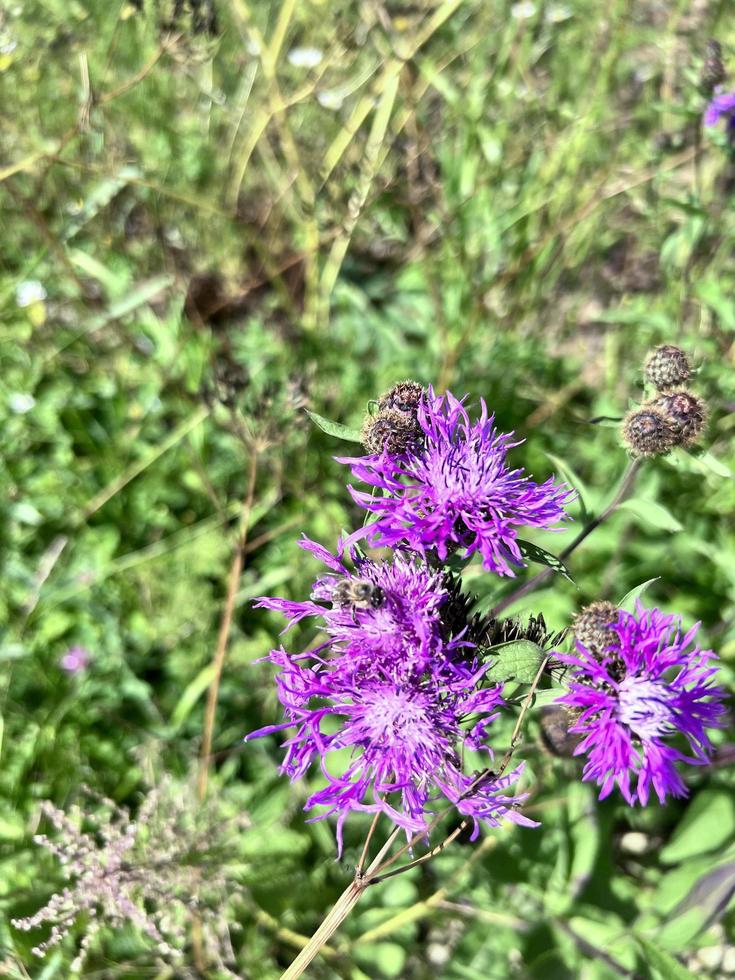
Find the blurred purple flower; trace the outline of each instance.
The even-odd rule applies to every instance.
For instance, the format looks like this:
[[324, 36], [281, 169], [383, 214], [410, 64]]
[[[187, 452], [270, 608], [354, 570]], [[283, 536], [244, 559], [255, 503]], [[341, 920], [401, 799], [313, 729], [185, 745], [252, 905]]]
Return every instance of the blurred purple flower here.
[[379, 494], [361, 492], [349, 487], [355, 502], [376, 516], [375, 522], [352, 536], [353, 540], [366, 535], [371, 544], [407, 547], [423, 555], [433, 548], [442, 562], [455, 549], [463, 549], [466, 558], [479, 550], [485, 570], [514, 577], [512, 565], [521, 566], [525, 563], [516, 539], [518, 527], [549, 528], [566, 518], [565, 508], [574, 494], [565, 484], [555, 484], [552, 477], [540, 486], [524, 474], [522, 469], [511, 470], [506, 459], [509, 449], [520, 444], [512, 435], [498, 432], [483, 400], [479, 419], [472, 423], [462, 402], [448, 392], [438, 397], [430, 388], [418, 411], [418, 421], [425, 437], [423, 443], [401, 455], [382, 454], [338, 460], [351, 466], [354, 476], [378, 490]]
[[[723, 691], [712, 683], [717, 656], [710, 650], [702, 651], [694, 642], [699, 623], [682, 636], [680, 618], [654, 609], [646, 609], [638, 602], [635, 615], [620, 609], [616, 622], [609, 623], [615, 639], [597, 656], [577, 640], [577, 655], [554, 654], [572, 668], [569, 692], [558, 700], [579, 713], [569, 731], [584, 736], [574, 753], [587, 755], [582, 778], [600, 784], [600, 800], [610, 795], [616, 783], [628, 804], [647, 804], [652, 787], [662, 804], [667, 796], [686, 797], [688, 790], [676, 768], [676, 762], [705, 765], [713, 748], [705, 729], [724, 726]], [[677, 736], [685, 738], [692, 754], [685, 754], [667, 740]]]
[[73, 646], [62, 655], [59, 661], [59, 666], [65, 671], [72, 674], [77, 674], [86, 670], [91, 658], [90, 653], [84, 648], [80, 646]]
[[[319, 556], [332, 572], [317, 579], [309, 602], [262, 598], [255, 605], [283, 612], [292, 624], [308, 616], [318, 617], [329, 638], [316, 648], [291, 657], [282, 649], [273, 650], [268, 659], [278, 667], [277, 685], [286, 720], [251, 733], [249, 739], [295, 727], [295, 733], [285, 741], [286, 756], [282, 768], [293, 780], [302, 778], [313, 764], [319, 765], [328, 785], [308, 798], [305, 808], [326, 807], [314, 821], [336, 813], [340, 854], [344, 821], [351, 811], [383, 812], [410, 835], [427, 829], [433, 800], [443, 797], [472, 820], [476, 836], [480, 820], [494, 827], [503, 818], [532, 826], [532, 822], [515, 811], [524, 798], [504, 793], [518, 780], [522, 767], [507, 776], [479, 778], [463, 773], [464, 750], [490, 752], [487, 743], [488, 730], [503, 703], [500, 687], [483, 685], [487, 667], [479, 665], [460, 621], [449, 629], [442, 618], [453, 598], [441, 575], [420, 562], [399, 556], [380, 564], [354, 555], [354, 575], [339, 558], [307, 539], [301, 545]], [[332, 753], [349, 748], [349, 757], [341, 760]]]
[[732, 133], [735, 128], [735, 92], [729, 92], [717, 91], [708, 105], [704, 117], [704, 124], [707, 126], [715, 126], [723, 116], [727, 121], [728, 132]]

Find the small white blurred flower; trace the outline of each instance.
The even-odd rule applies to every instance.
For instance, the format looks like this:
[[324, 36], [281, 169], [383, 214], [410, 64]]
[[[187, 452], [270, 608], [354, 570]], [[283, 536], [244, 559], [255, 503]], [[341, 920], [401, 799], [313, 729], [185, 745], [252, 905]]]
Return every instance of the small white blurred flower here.
[[28, 307], [34, 303], [43, 301], [47, 296], [47, 292], [39, 280], [28, 280], [19, 284], [16, 288], [16, 302], [19, 307]]
[[322, 107], [332, 110], [339, 110], [343, 105], [345, 97], [345, 93], [339, 89], [333, 89], [331, 90], [323, 90], [317, 93], [317, 100]]
[[15, 392], [8, 395], [8, 403], [10, 410], [16, 414], [24, 414], [28, 412], [35, 406], [36, 402], [33, 396], [27, 393]]
[[323, 59], [323, 52], [315, 48], [305, 47], [297, 47], [292, 49], [288, 52], [287, 59], [292, 66], [296, 67], [310, 69], [319, 65]]
[[567, 20], [573, 16], [573, 11], [567, 6], [563, 4], [553, 4], [546, 10], [546, 18], [549, 23], [558, 23]]
[[536, 5], [528, 0], [522, 0], [522, 2], [515, 3], [511, 8], [511, 15], [516, 19], [523, 20], [532, 18], [536, 12]]

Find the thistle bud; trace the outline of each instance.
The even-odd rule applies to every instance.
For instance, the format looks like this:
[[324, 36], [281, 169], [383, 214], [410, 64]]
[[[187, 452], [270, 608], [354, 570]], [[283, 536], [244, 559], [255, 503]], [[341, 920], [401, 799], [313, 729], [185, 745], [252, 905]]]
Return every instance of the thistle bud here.
[[688, 380], [692, 375], [692, 370], [687, 354], [679, 347], [672, 345], [661, 345], [650, 354], [645, 365], [645, 378], [660, 391], [665, 391]]
[[376, 415], [367, 417], [362, 430], [362, 442], [369, 454], [380, 454], [385, 450], [392, 455], [400, 455], [404, 453], [421, 438], [422, 434], [421, 430], [413, 416], [405, 412], [394, 409], [380, 410]]
[[417, 382], [410, 380], [406, 380], [395, 385], [379, 399], [378, 406], [380, 411], [390, 409], [415, 415], [420, 401], [426, 390]]
[[622, 438], [632, 457], [651, 457], [668, 453], [673, 446], [678, 443], [679, 437], [672, 421], [662, 410], [649, 402], [643, 406], [628, 413], [622, 424]]
[[618, 621], [619, 610], [614, 604], [608, 601], [596, 601], [583, 609], [575, 618], [572, 628], [574, 637], [592, 653], [598, 656], [602, 656], [606, 649], [616, 638], [616, 634], [610, 625]]
[[716, 87], [724, 82], [726, 78], [726, 74], [723, 61], [721, 43], [711, 38], [706, 44], [705, 57], [700, 77], [700, 88], [707, 95], [711, 95]]
[[695, 442], [704, 430], [708, 415], [708, 409], [706, 403], [686, 388], [657, 396], [652, 404], [669, 419], [675, 432], [677, 445], [688, 446]]

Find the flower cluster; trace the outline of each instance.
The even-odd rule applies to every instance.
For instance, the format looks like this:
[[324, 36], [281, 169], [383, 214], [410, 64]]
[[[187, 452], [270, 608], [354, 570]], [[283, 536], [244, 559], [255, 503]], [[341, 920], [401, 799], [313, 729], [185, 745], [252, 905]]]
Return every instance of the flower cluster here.
[[[662, 803], [667, 795], [684, 797], [688, 791], [675, 765], [678, 761], [700, 766], [706, 763], [712, 748], [706, 729], [722, 727], [724, 721], [723, 692], [713, 684], [715, 654], [696, 645], [697, 624], [682, 636], [680, 620], [657, 609], [647, 609], [638, 603], [635, 615], [622, 610], [609, 611], [608, 622], [597, 625], [599, 643], [595, 643], [591, 632], [588, 646], [577, 635], [576, 654], [556, 654], [558, 659], [572, 668], [568, 692], [558, 700], [576, 713], [576, 721], [568, 730], [583, 736], [574, 754], [587, 756], [582, 778], [600, 784], [600, 799], [607, 797], [617, 785], [628, 804], [647, 803], [652, 789]], [[684, 753], [676, 744], [683, 739], [690, 749]]]
[[355, 477], [374, 489], [369, 493], [348, 487], [355, 501], [376, 518], [366, 531], [370, 543], [406, 548], [428, 557], [435, 555], [441, 562], [458, 549], [467, 557], [479, 552], [484, 569], [499, 575], [514, 576], [514, 567], [525, 564], [517, 538], [519, 527], [549, 529], [565, 519], [565, 508], [574, 496], [568, 487], [551, 478], [539, 486], [520, 469], [511, 469], [506, 459], [509, 449], [519, 444], [511, 434], [498, 432], [483, 400], [479, 418], [472, 422], [463, 403], [449, 392], [437, 396], [431, 388], [418, 405], [417, 420], [424, 439], [409, 444], [403, 454], [384, 452], [358, 458], [343, 458], [339, 461], [349, 464]]
[[294, 657], [277, 648], [268, 657], [279, 669], [276, 686], [287, 721], [255, 731], [248, 739], [293, 728], [296, 732], [287, 739], [283, 770], [293, 779], [301, 778], [313, 764], [319, 764], [327, 785], [312, 795], [304, 808], [324, 807], [314, 820], [337, 814], [338, 847], [341, 853], [343, 824], [350, 811], [383, 812], [410, 835], [427, 831], [433, 803], [442, 796], [473, 822], [475, 835], [481, 821], [494, 826], [503, 818], [529, 825], [533, 824], [515, 809], [523, 800], [507, 792], [520, 775], [521, 768], [501, 777], [469, 775], [462, 769], [465, 750], [489, 753], [487, 732], [503, 703], [499, 686], [482, 682], [488, 667], [480, 665], [466, 631], [449, 628], [449, 608], [455, 600], [450, 582], [419, 559], [397, 555], [390, 561], [376, 563], [352, 551], [353, 571], [345, 564], [343, 552], [336, 557], [315, 543], [304, 539], [301, 545], [319, 556], [329, 571], [315, 581], [310, 600], [300, 602], [270, 598], [257, 599], [257, 605], [284, 613], [290, 625], [306, 617], [317, 617], [327, 639], [317, 647]]
[[644, 374], [647, 382], [655, 388], [656, 394], [628, 413], [623, 420], [621, 431], [623, 440], [632, 458], [649, 457], [667, 454], [674, 447], [688, 448], [695, 444], [705, 429], [708, 416], [708, 408], [706, 402], [683, 385], [694, 374], [687, 354], [681, 349], [673, 345], [661, 345], [651, 352], [644, 365]]
[[[531, 824], [517, 809], [525, 797], [512, 793], [523, 765], [508, 773], [464, 769], [466, 751], [492, 760], [492, 726], [504, 704], [501, 685], [489, 682], [486, 649], [517, 641], [543, 648], [558, 643], [567, 631], [551, 636], [541, 616], [524, 627], [518, 623], [470, 616], [471, 603], [447, 568], [476, 555], [487, 572], [510, 577], [525, 562], [521, 529], [560, 529], [573, 493], [552, 477], [540, 484], [508, 463], [508, 451], [518, 444], [512, 434], [499, 432], [483, 401], [478, 416], [471, 419], [463, 400], [407, 380], [375, 402], [361, 435], [368, 455], [340, 459], [370, 491], [349, 486], [353, 500], [370, 515], [365, 526], [341, 539], [336, 555], [306, 538], [300, 543], [326, 566], [306, 601], [262, 597], [255, 604], [285, 615], [289, 626], [311, 617], [321, 630], [321, 642], [294, 656], [279, 646], [266, 658], [279, 669], [276, 684], [285, 719], [254, 732], [247, 738], [285, 732], [283, 770], [295, 781], [317, 766], [324, 781], [306, 802], [306, 810], [319, 809], [314, 821], [335, 814], [340, 853], [345, 820], [352, 811], [384, 813], [409, 836], [427, 834], [442, 801], [447, 801], [478, 830], [481, 822], [494, 827], [502, 819]], [[692, 646], [696, 629], [682, 637], [674, 617], [640, 607], [634, 616], [600, 601], [578, 616], [573, 625], [576, 654], [555, 653], [556, 663], [572, 668], [569, 689], [555, 709], [554, 728], [564, 727], [564, 750], [587, 756], [583, 778], [599, 782], [603, 798], [617, 784], [628, 803], [647, 802], [652, 788], [660, 799], [686, 792], [675, 764], [706, 762], [711, 747], [706, 730], [723, 724], [722, 694], [712, 683], [714, 654]], [[707, 405], [681, 386], [693, 373], [685, 352], [668, 344], [653, 351], [644, 369], [657, 394], [625, 420], [624, 431], [634, 455], [651, 455], [675, 445], [689, 446], [703, 430]], [[358, 541], [393, 550], [392, 557], [376, 562], [359, 551]]]
[[198, 921], [206, 952], [223, 976], [237, 976], [227, 966], [232, 944], [221, 928], [229, 920], [222, 907], [229, 905], [233, 917], [235, 903], [243, 899], [243, 891], [237, 880], [237, 869], [228, 864], [226, 856], [232, 853], [232, 838], [244, 828], [246, 819], [225, 817], [220, 806], [200, 808], [193, 802], [192, 788], [166, 779], [147, 793], [134, 819], [127, 809], [85, 790], [97, 805], [94, 812], [84, 813], [74, 805], [67, 814], [46, 800], [40, 809], [55, 831], [53, 837], [37, 834], [33, 840], [58, 858], [65, 881], [64, 887], [52, 895], [47, 904], [28, 917], [12, 920], [14, 927], [27, 933], [49, 923], [52, 927], [49, 937], [32, 948], [33, 954], [41, 958], [79, 925], [84, 930], [70, 972], [76, 975], [99, 939], [102, 926], [131, 926], [152, 944], [157, 955], [180, 967], [193, 919]]

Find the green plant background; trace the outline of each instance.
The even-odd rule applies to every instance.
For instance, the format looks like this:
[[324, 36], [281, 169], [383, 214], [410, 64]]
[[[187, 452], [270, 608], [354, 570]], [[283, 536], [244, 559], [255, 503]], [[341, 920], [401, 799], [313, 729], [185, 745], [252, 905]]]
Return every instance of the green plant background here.
[[[642, 359], [654, 343], [680, 342], [699, 366], [695, 385], [712, 407], [706, 447], [716, 462], [681, 456], [646, 464], [631, 505], [593, 534], [570, 562], [575, 585], [559, 577], [521, 606], [560, 630], [582, 603], [602, 597], [616, 601], [650, 578], [646, 599], [702, 624], [703, 638], [721, 654], [726, 685], [735, 655], [735, 455], [731, 445], [735, 400], [735, 230], [732, 167], [723, 132], [702, 130], [699, 74], [709, 36], [735, 52], [735, 28], [724, 3], [432, 1], [413, 4], [324, 0], [219, 3], [217, 36], [197, 33], [189, 5], [169, 31], [165, 4], [32, 0], [6, 4], [0, 14], [0, 100], [5, 111], [0, 167], [3, 226], [0, 249], [1, 584], [0, 973], [13, 977], [66, 977], [85, 923], [42, 962], [9, 919], [36, 910], [62, 882], [58, 864], [32, 842], [40, 801], [78, 802], [82, 783], [135, 810], [148, 787], [167, 773], [191, 794], [212, 661], [252, 451], [258, 451], [255, 500], [217, 712], [210, 796], [249, 820], [229, 855], [245, 903], [220, 913], [230, 926], [236, 976], [276, 978], [349, 881], [368, 825], [356, 817], [348, 828], [345, 861], [337, 863], [332, 824], [306, 824], [301, 808], [309, 788], [278, 775], [278, 739], [242, 745], [242, 735], [279, 717], [271, 668], [255, 662], [277, 642], [279, 618], [249, 605], [255, 595], [305, 596], [317, 566], [295, 543], [301, 531], [328, 545], [360, 519], [345, 490], [344, 447], [309, 423], [304, 407], [354, 427], [369, 400], [405, 376], [487, 400], [502, 427], [527, 439], [513, 457], [538, 477], [570, 473], [592, 513], [605, 502], [626, 464], [615, 426], [589, 425], [591, 417], [621, 415], [642, 396]], [[368, 892], [309, 977], [567, 978], [735, 976], [731, 893], [735, 885], [735, 801], [725, 733], [714, 766], [689, 772], [690, 799], [633, 811], [614, 798], [598, 805], [573, 761], [556, 760], [542, 750], [532, 714], [524, 748], [540, 830], [501, 831], [474, 845], [455, 844], [430, 864]], [[172, 977], [138, 933], [109, 928], [93, 948], [85, 976]], [[75, 677], [61, 671], [58, 659], [75, 644], [91, 652], [89, 669]], [[470, 582], [487, 606], [512, 586], [477, 575]], [[46, 297], [21, 306], [18, 287], [37, 279]], [[312, 639], [304, 628], [285, 639], [291, 650]], [[303, 66], [304, 48], [321, 53], [318, 65]], [[533, 539], [558, 551], [565, 535]]]

